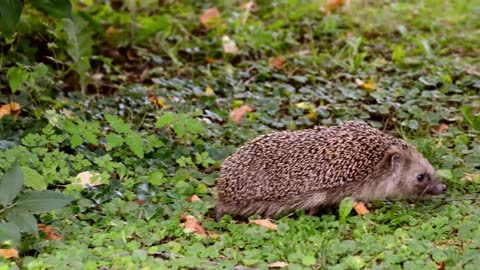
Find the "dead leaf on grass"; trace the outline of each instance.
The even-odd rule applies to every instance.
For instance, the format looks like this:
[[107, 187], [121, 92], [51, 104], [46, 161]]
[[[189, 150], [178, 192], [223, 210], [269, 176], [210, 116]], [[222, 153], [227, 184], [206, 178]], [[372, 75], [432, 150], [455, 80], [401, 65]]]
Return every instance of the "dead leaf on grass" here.
[[279, 261], [280, 262], [275, 262], [268, 265], [269, 268], [283, 268], [288, 266], [289, 265], [288, 263]]
[[76, 179], [77, 183], [76, 181], [74, 184], [79, 185], [81, 185], [85, 187], [92, 186], [97, 186], [102, 184], [100, 176], [100, 173], [85, 171], [78, 174], [77, 173]]
[[276, 69], [280, 69], [284, 67], [285, 63], [285, 60], [281, 57], [274, 57], [269, 60], [269, 66]]
[[46, 235], [45, 239], [48, 240], [62, 240], [62, 237], [54, 231], [52, 227], [44, 224], [38, 224], [38, 228], [39, 230], [44, 232]]
[[192, 202], [201, 201], [201, 200], [197, 195], [193, 195], [187, 199], [188, 202]]
[[242, 105], [242, 106], [238, 108], [231, 111], [230, 113], [230, 117], [235, 124], [239, 124], [242, 120], [244, 116], [247, 112], [252, 112], [254, 109], [248, 105]]
[[239, 50], [234, 40], [232, 40], [229, 36], [225, 35], [222, 36], [223, 51], [226, 53], [232, 54], [236, 54], [240, 51]]
[[0, 257], [6, 258], [6, 259], [18, 257], [18, 251], [16, 249], [12, 248], [7, 248], [9, 249], [0, 249]]
[[269, 229], [273, 230], [277, 230], [277, 225], [271, 222], [270, 220], [266, 219], [260, 219], [258, 220], [250, 220], [249, 223], [253, 223], [260, 226], [269, 228]]
[[201, 24], [207, 29], [211, 29], [215, 28], [220, 25], [221, 21], [220, 14], [217, 8], [216, 7], [212, 7], [204, 12], [201, 16], [200, 19]]
[[19, 104], [15, 102], [10, 102], [12, 103], [1, 105], [0, 108], [0, 120], [3, 116], [12, 114], [15, 120], [16, 120], [20, 112], [20, 106]]
[[466, 173], [468, 174], [463, 175], [465, 176], [461, 178], [460, 181], [465, 181], [472, 182], [479, 181], [480, 179], [480, 173], [478, 174], [471, 173], [473, 174]]
[[377, 90], [378, 88], [374, 82], [373, 81], [365, 82], [360, 79], [356, 78], [358, 79], [355, 79], [355, 83], [362, 88], [368, 90]]
[[432, 128], [431, 131], [436, 134], [440, 134], [445, 132], [448, 131], [449, 127], [447, 124], [443, 123], [441, 123], [441, 124], [437, 126]]
[[205, 95], [208, 96], [214, 96], [215, 94], [215, 93], [212, 87], [208, 86], [205, 88]]
[[201, 225], [201, 224], [194, 216], [183, 214], [181, 214], [180, 218], [182, 222], [182, 226], [184, 227], [184, 231], [188, 233], [194, 233], [203, 237], [207, 237], [208, 235], [205, 230]]
[[354, 202], [353, 208], [357, 213], [359, 215], [364, 215], [371, 212], [367, 209], [367, 208], [363, 202], [356, 202], [355, 204]]

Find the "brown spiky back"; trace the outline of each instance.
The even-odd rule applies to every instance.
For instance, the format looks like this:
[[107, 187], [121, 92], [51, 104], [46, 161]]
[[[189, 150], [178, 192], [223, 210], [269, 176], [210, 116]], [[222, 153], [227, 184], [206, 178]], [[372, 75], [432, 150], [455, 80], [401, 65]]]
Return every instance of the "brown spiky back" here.
[[300, 131], [287, 131], [268, 134], [255, 139], [239, 149], [236, 153], [226, 159], [222, 167], [218, 183], [219, 199], [224, 202], [231, 202], [287, 200], [299, 195], [334, 188], [338, 188], [357, 181], [361, 181], [371, 174], [375, 167], [384, 157], [388, 149], [394, 146], [401, 149], [409, 149], [408, 145], [402, 141], [360, 122], [348, 122], [339, 126], [328, 128], [319, 128]]

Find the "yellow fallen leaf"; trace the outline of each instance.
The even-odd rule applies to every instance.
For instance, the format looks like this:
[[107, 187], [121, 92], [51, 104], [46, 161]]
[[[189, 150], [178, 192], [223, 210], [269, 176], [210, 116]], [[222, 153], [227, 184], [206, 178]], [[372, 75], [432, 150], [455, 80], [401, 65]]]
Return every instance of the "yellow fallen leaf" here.
[[301, 109], [308, 110], [312, 107], [310, 103], [306, 102], [300, 102], [294, 105], [296, 106], [296, 107]]
[[166, 102], [164, 98], [160, 97], [158, 97], [156, 101], [159, 106], [164, 109], [168, 108], [170, 107]]
[[7, 248], [9, 249], [0, 249], [0, 257], [3, 257], [7, 259], [11, 258], [18, 257], [18, 251], [16, 249], [12, 248]]
[[364, 89], [369, 90], [376, 90], [378, 88], [375, 83], [371, 81], [367, 82], [362, 81], [362, 80], [357, 78], [355, 81], [356, 84]]
[[205, 95], [210, 96], [216, 95], [215, 94], [215, 93], [213, 89], [209, 86], [207, 86], [205, 90]]
[[480, 173], [474, 174], [473, 172], [472, 174], [466, 173], [468, 174], [464, 174], [466, 175], [459, 180], [461, 181], [465, 181], [474, 182], [479, 181], [480, 183]]
[[289, 264], [285, 262], [277, 261], [279, 262], [275, 262], [268, 265], [269, 268], [283, 268], [288, 266]]
[[261, 219], [259, 220], [250, 220], [249, 223], [253, 223], [260, 226], [269, 228], [269, 229], [273, 230], [277, 230], [277, 225], [271, 222], [270, 220], [266, 219]]

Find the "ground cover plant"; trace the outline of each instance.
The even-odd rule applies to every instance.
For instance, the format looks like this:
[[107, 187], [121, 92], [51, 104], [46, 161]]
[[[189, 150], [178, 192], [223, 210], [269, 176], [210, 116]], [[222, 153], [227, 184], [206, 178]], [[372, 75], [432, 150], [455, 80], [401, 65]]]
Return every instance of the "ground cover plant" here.
[[[263, 1], [57, 1], [7, 1], [1, 1], [0, 36], [0, 228], [0, 269], [264, 269], [270, 267], [294, 269], [477, 269], [480, 262], [480, 96], [479, 1], [315, 1], [293, 0]], [[224, 158], [249, 139], [276, 130], [296, 130], [321, 125], [330, 126], [348, 120], [362, 120], [411, 142], [431, 162], [448, 188], [448, 195], [423, 201], [371, 202], [371, 213], [361, 216], [352, 213], [349, 201], [316, 217], [299, 212], [270, 222], [252, 216], [252, 222], [242, 222], [227, 216], [217, 223], [214, 218], [215, 181]], [[47, 194], [28, 207], [12, 211], [31, 194]]]

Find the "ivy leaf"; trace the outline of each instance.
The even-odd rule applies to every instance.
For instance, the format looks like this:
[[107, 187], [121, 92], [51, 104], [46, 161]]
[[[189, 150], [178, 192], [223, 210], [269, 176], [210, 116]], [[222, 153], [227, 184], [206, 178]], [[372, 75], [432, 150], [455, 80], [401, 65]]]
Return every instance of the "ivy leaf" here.
[[37, 172], [37, 171], [26, 166], [21, 166], [22, 171], [24, 176], [24, 183], [26, 187], [28, 187], [32, 188], [36, 190], [44, 190], [47, 188], [47, 184], [45, 181], [44, 177]]
[[124, 139], [120, 136], [114, 133], [108, 133], [106, 137], [106, 150], [109, 151], [114, 148], [116, 148], [122, 146], [124, 142]]
[[20, 230], [15, 224], [11, 223], [0, 223], [0, 243], [2, 243], [6, 241], [11, 241], [14, 246], [20, 242], [21, 237]]
[[205, 129], [205, 127], [202, 122], [196, 119], [195, 119], [190, 118], [185, 121], [186, 129], [189, 132], [196, 134], [202, 133]]
[[125, 139], [125, 141], [126, 143], [137, 157], [142, 158], [144, 157], [144, 142], [141, 136], [135, 133], [130, 133]]
[[6, 172], [0, 182], [0, 203], [5, 207], [11, 204], [15, 198], [20, 192], [22, 188], [24, 181], [23, 174], [21, 168], [16, 161], [13, 166]]
[[20, 17], [22, 10], [22, 5], [20, 0], [1, 0], [0, 17], [0, 33], [4, 33], [8, 34], [12, 33], [15, 29]]
[[60, 193], [48, 190], [42, 191], [30, 191], [23, 194], [18, 198], [11, 210], [20, 213], [27, 213], [36, 214], [49, 211], [63, 207], [73, 200], [73, 198], [67, 197]]

